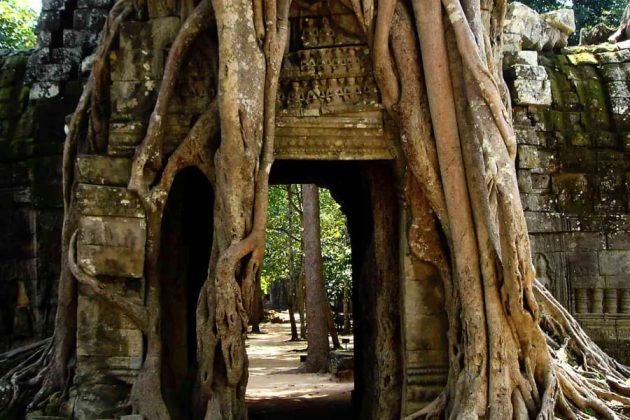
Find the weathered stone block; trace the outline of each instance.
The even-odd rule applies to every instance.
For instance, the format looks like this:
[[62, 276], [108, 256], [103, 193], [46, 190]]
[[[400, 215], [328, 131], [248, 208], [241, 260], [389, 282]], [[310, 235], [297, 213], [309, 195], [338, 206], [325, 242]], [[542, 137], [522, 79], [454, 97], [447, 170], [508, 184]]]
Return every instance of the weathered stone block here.
[[604, 80], [609, 81], [625, 81], [630, 80], [630, 63], [623, 63], [621, 64], [606, 64], [600, 67], [600, 71]]
[[610, 100], [612, 112], [615, 114], [626, 114], [630, 113], [630, 96], [610, 96]]
[[571, 252], [567, 254], [567, 265], [568, 271], [572, 277], [593, 278], [597, 278], [600, 274], [598, 254], [597, 252]]
[[630, 113], [626, 113], [628, 114], [613, 114], [612, 117], [614, 124], [615, 127], [617, 131], [630, 131]]
[[606, 247], [606, 242], [604, 234], [600, 232], [569, 232], [565, 234], [565, 242], [566, 250], [573, 251], [593, 251], [604, 250]]
[[58, 11], [64, 7], [64, 0], [42, 0], [42, 10], [47, 11], [53, 11], [57, 12]]
[[29, 98], [32, 100], [37, 100], [42, 99], [53, 98], [58, 96], [60, 92], [60, 88], [59, 83], [53, 82], [37, 82], [39, 83], [34, 83], [29, 93]]
[[626, 50], [620, 50], [618, 51], [597, 53], [597, 59], [603, 64], [616, 64], [623, 63], [630, 60], [630, 51]]
[[[180, 25], [180, 21], [179, 17], [170, 16], [152, 19], [148, 22], [125, 22], [121, 25], [120, 36], [120, 43], [121, 49], [163, 50], [171, 45], [178, 33]], [[158, 2], [149, 2], [152, 3], [160, 3]]]
[[115, 156], [133, 156], [136, 146], [142, 142], [145, 128], [143, 123], [137, 122], [111, 122], [109, 132], [108, 154]]
[[163, 67], [164, 55], [161, 51], [137, 49], [126, 49], [111, 53], [110, 57], [112, 64], [112, 72], [111, 77], [113, 81], [142, 81], [160, 79], [162, 75]]
[[123, 247], [116, 247], [93, 245], [83, 245], [79, 244], [77, 247], [77, 256], [78, 264], [86, 273], [96, 276], [102, 275], [106, 276], [127, 277], [139, 278], [143, 276], [144, 260], [144, 250], [133, 250]]
[[630, 272], [630, 251], [620, 250], [611, 250], [607, 251], [599, 251], [599, 266], [601, 275], [622, 275]]
[[566, 8], [564, 9], [560, 9], [541, 14], [542, 19], [546, 22], [552, 27], [558, 29], [568, 36], [569, 36], [575, 32], [576, 28], [574, 10]]
[[43, 11], [40, 15], [37, 26], [38, 30], [50, 31], [54, 31], [60, 29], [60, 16], [59, 12], [55, 10], [56, 11]]
[[545, 233], [562, 231], [562, 219], [560, 213], [552, 213], [536, 212], [526, 211], [525, 216], [529, 233]]
[[523, 169], [540, 169], [550, 171], [555, 168], [555, 157], [552, 152], [538, 148], [538, 147], [526, 145], [518, 145], [518, 168]]
[[86, 30], [92, 32], [97, 32], [101, 30], [105, 21], [107, 14], [107, 10], [93, 9], [75, 9], [73, 17], [73, 28], [80, 30]]
[[585, 65], [598, 65], [599, 63], [595, 55], [589, 52], [580, 52], [582, 53], [571, 54], [567, 54], [567, 58], [570, 63], [576, 66]]
[[512, 66], [518, 64], [533, 66], [538, 66], [538, 51], [516, 51], [514, 52], [508, 52], [504, 54], [504, 60], [503, 62], [505, 70]]
[[78, 179], [80, 183], [117, 186], [126, 186], [129, 180], [131, 171], [131, 160], [126, 158], [121, 158], [93, 155], [78, 156], [76, 165], [77, 169]]
[[152, 80], [148, 80], [143, 82], [113, 81], [111, 89], [111, 95], [114, 100], [116, 112], [123, 114], [133, 113], [138, 114], [142, 114], [151, 111], [153, 107], [159, 86], [158, 82]]
[[531, 175], [532, 183], [532, 188], [534, 189], [541, 190], [545, 190], [549, 189], [550, 185], [550, 176], [546, 174], [542, 174], [534, 173]]
[[564, 233], [539, 233], [530, 235], [530, 239], [532, 247], [534, 253], [547, 253], [559, 252], [564, 250]]
[[556, 210], [556, 202], [557, 200], [555, 196], [547, 194], [521, 194], [521, 198], [523, 203], [523, 207], [525, 211], [544, 211], [544, 212]]
[[517, 178], [519, 190], [522, 193], [528, 193], [532, 192], [532, 175], [530, 170], [517, 170]]
[[516, 64], [506, 71], [506, 77], [510, 79], [521, 79], [535, 81], [543, 81], [548, 79], [547, 73], [545, 67], [536, 65], [530, 65]]
[[612, 232], [607, 234], [607, 245], [608, 249], [613, 250], [623, 250], [625, 249], [630, 250], [630, 232], [626, 231], [620, 231], [618, 232]]
[[78, 0], [77, 6], [80, 8], [93, 9], [91, 8], [104, 9], [109, 9], [112, 5], [113, 1], [111, 0]]
[[538, 80], [526, 80], [518, 79], [514, 81], [511, 89], [513, 102], [518, 105], [538, 105], [540, 106], [544, 105], [548, 106], [552, 104], [551, 83], [547, 80], [542, 81]]
[[144, 218], [144, 211], [140, 202], [136, 195], [125, 188], [80, 184], [77, 189], [76, 197], [76, 201], [80, 214], [87, 216], [110, 216], [133, 217]]
[[599, 132], [590, 133], [591, 142], [594, 146], [599, 147], [616, 147], [618, 143], [617, 134], [613, 132], [601, 131], [597, 131]]
[[578, 194], [586, 192], [588, 188], [588, 180], [586, 174], [576, 173], [564, 173], [560, 174], [554, 174], [552, 177], [552, 191], [557, 194], [564, 192], [568, 192], [572, 194]]
[[569, 143], [571, 146], [575, 146], [579, 147], [584, 146], [588, 146], [592, 143], [590, 143], [590, 138], [586, 133], [580, 132], [573, 132], [572, 134], [571, 132], [569, 139]]
[[136, 218], [114, 217], [105, 217], [85, 216], [80, 219], [79, 226], [79, 233], [78, 242], [82, 245], [96, 245], [113, 247], [118, 248], [127, 248], [131, 250], [144, 250], [146, 235], [146, 224], [144, 219]]
[[545, 141], [543, 133], [536, 131], [532, 126], [527, 128], [515, 128], [515, 133], [518, 144], [537, 145], [535, 146], [545, 145]]
[[41, 82], [59, 82], [69, 80], [71, 77], [73, 68], [71, 62], [66, 62], [64, 63], [45, 64], [41, 64], [35, 69], [31, 69], [33, 74], [34, 80]]
[[63, 43], [65, 47], [72, 48], [89, 48], [95, 45], [97, 39], [97, 35], [89, 31], [85, 30], [68, 29], [64, 29], [63, 34]]

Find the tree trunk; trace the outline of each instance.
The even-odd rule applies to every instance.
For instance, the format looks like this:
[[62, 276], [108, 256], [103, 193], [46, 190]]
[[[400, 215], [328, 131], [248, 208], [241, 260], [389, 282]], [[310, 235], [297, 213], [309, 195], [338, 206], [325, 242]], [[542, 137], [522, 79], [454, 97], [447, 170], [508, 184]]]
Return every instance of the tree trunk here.
[[332, 311], [328, 302], [325, 302], [324, 312], [327, 318], [327, 324], [328, 330], [332, 340], [332, 347], [335, 349], [340, 349], [341, 347], [337, 331], [335, 327], [334, 321], [334, 317]]
[[302, 185], [302, 198], [304, 217], [304, 245], [306, 289], [306, 309], [308, 321], [308, 330], [307, 334], [308, 350], [305, 368], [307, 372], [324, 372], [328, 370], [328, 359], [329, 351], [327, 314], [331, 311], [323, 311], [323, 307], [328, 307], [326, 293], [324, 287], [322, 273], [321, 244], [319, 200], [319, 190], [315, 184]]
[[304, 270], [303, 268], [298, 279], [297, 304], [298, 311], [300, 318], [300, 339], [306, 340], [307, 336], [306, 331], [306, 311], [305, 313], [306, 305], [306, 282]]
[[350, 312], [350, 298], [349, 294], [348, 287], [344, 287], [343, 300], [343, 334], [346, 335], [351, 333]]
[[289, 298], [289, 309], [288, 307], [290, 321], [291, 335], [291, 341], [297, 341], [300, 339], [298, 335], [297, 327], [295, 317], [295, 301], [293, 298]]
[[264, 310], [263, 303], [262, 288], [260, 278], [260, 271], [256, 276], [256, 282], [254, 286], [254, 293], [251, 312], [250, 317], [250, 323], [252, 327], [252, 333], [261, 333], [260, 324], [264, 317]]

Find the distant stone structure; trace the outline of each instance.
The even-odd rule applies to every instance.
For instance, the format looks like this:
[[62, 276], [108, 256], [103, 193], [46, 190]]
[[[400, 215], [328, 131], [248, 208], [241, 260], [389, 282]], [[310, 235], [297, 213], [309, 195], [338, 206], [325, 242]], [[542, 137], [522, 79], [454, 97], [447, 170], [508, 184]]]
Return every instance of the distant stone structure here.
[[[628, 364], [630, 346], [630, 44], [566, 47], [568, 35], [575, 30], [570, 10], [540, 16], [521, 4], [512, 4], [506, 21], [505, 76], [512, 98], [514, 124], [518, 141], [517, 169], [539, 279], [568, 308], [602, 347]], [[0, 53], [0, 284], [0, 352], [50, 335], [60, 257], [59, 242], [62, 211], [60, 168], [66, 117], [74, 110], [110, 0], [45, 0], [39, 26], [38, 48], [32, 52]], [[373, 77], [369, 52], [351, 16], [335, 9], [328, 15], [304, 10], [291, 16], [291, 41], [281, 72], [276, 135], [276, 158], [288, 168], [296, 161], [394, 162], [400, 155], [392, 140], [396, 129], [383, 111]], [[127, 186], [134, 147], [141, 142], [148, 114], [160, 83], [165, 56], [181, 22], [157, 1], [149, 1], [146, 20], [124, 22], [111, 62], [109, 142], [104, 154], [80, 156], [77, 166], [81, 220], [77, 262], [88, 273], [109, 278], [131, 295], [141, 295], [146, 228], [143, 209]], [[123, 399], [142, 360], [143, 336], [130, 322], [94, 297], [80, 291], [77, 370], [71, 410], [77, 418], [91, 418]], [[405, 297], [402, 313], [406, 370], [405, 396], [408, 412], [432, 399], [439, 392], [446, 378], [448, 359], [441, 285], [418, 280], [413, 267], [405, 266], [400, 269]], [[214, 94], [203, 57], [191, 57], [166, 123], [167, 154], [173, 151]], [[167, 302], [184, 310], [170, 315], [185, 324], [190, 298], [184, 280], [185, 261], [165, 253], [164, 275], [172, 285]], [[165, 332], [173, 344], [170, 363], [184, 363], [187, 339], [185, 329]], [[165, 237], [187, 227], [180, 219], [164, 232]], [[168, 209], [174, 220], [191, 208]], [[335, 174], [319, 174], [331, 183]]]

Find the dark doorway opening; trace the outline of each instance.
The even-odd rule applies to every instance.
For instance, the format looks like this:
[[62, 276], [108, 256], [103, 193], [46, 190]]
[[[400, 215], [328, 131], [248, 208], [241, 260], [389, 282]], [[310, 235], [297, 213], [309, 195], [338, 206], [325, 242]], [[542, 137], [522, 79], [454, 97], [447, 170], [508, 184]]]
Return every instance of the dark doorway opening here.
[[213, 236], [213, 214], [214, 196], [212, 188], [205, 176], [197, 168], [186, 168], [177, 175], [171, 188], [163, 216], [161, 229], [160, 272], [163, 311], [161, 328], [163, 352], [162, 381], [162, 392], [172, 419], [192, 419], [192, 397], [196, 358], [196, 308], [198, 295], [206, 278]]
[[[310, 399], [292, 399], [279, 396], [258, 401], [248, 401], [249, 416], [252, 420], [275, 419], [365, 418], [366, 414], [372, 412], [370, 406], [372, 398], [374, 367], [378, 362], [377, 352], [381, 350], [374, 345], [377, 341], [377, 296], [383, 282], [398, 282], [399, 213], [398, 200], [394, 188], [397, 184], [393, 162], [385, 161], [277, 161], [272, 168], [270, 180], [272, 184], [313, 184], [328, 189], [346, 216], [351, 243], [352, 279], [352, 301], [354, 344], [354, 389], [351, 398], [341, 399], [332, 395]], [[400, 348], [399, 299], [391, 302], [393, 318], [392, 338], [389, 342], [395, 354]], [[295, 375], [295, 387], [300, 388], [299, 375]], [[391, 378], [392, 384], [396, 385], [400, 378]]]

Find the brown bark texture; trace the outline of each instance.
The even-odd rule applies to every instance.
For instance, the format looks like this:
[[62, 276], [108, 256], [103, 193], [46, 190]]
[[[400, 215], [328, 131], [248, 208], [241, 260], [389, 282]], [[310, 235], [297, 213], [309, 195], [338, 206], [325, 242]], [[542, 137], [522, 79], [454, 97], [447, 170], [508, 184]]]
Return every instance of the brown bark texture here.
[[329, 310], [322, 274], [321, 237], [319, 199], [319, 188], [313, 184], [302, 185], [303, 227], [306, 291], [307, 342], [308, 346], [307, 357], [305, 365], [305, 372], [328, 372], [329, 343], [328, 338], [330, 308]]

